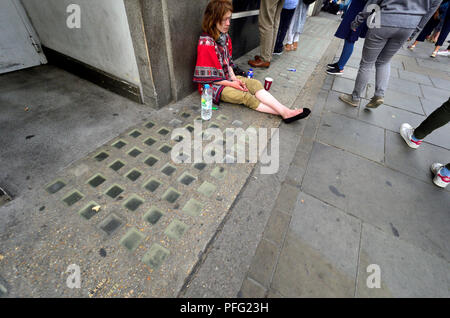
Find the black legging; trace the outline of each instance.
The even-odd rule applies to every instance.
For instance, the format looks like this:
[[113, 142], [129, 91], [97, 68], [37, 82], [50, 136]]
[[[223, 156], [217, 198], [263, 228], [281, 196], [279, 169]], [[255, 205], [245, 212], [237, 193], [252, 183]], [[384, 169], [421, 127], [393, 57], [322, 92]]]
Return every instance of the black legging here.
[[[442, 105], [430, 114], [414, 131], [414, 136], [419, 139], [423, 139], [432, 132], [448, 123], [450, 120], [450, 97], [449, 100]], [[447, 169], [450, 169], [450, 162], [446, 166]]]
[[416, 39], [416, 41], [423, 42], [427, 36], [431, 34], [434, 29], [439, 23], [439, 19], [435, 19], [434, 16], [432, 16], [421, 32]]
[[443, 45], [445, 40], [450, 32], [450, 9], [448, 9], [446, 14], [444, 23], [440, 32], [439, 38], [438, 39], [435, 45], [437, 46], [441, 46]]

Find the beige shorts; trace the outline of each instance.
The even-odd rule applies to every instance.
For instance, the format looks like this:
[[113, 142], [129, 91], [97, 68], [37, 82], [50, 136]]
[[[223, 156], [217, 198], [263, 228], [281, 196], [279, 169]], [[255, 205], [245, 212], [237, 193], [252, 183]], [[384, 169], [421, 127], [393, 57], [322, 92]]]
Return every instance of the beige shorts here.
[[260, 90], [264, 88], [262, 84], [258, 80], [247, 78], [240, 76], [236, 77], [245, 83], [249, 91], [247, 92], [241, 91], [237, 89], [230, 87], [225, 87], [222, 92], [220, 100], [226, 102], [236, 104], [242, 104], [250, 108], [255, 110], [259, 106], [261, 102], [255, 97], [255, 93]]

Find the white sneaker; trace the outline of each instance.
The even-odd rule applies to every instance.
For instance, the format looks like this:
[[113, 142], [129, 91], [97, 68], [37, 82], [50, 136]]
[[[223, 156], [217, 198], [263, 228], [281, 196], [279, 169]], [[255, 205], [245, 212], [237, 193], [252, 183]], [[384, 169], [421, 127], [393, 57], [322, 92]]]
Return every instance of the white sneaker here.
[[400, 134], [403, 138], [409, 147], [416, 149], [419, 147], [422, 142], [422, 140], [416, 141], [413, 140], [412, 137], [413, 136], [414, 128], [410, 125], [408, 123], [404, 123], [403, 125], [402, 123], [400, 130]]
[[431, 166], [431, 170], [434, 175], [435, 175], [433, 179], [433, 183], [438, 186], [442, 188], [445, 188], [450, 182], [450, 177], [446, 176], [444, 176], [440, 173], [441, 171], [444, 167], [444, 165], [439, 163], [433, 163]]
[[438, 50], [437, 55], [442, 56], [450, 56], [450, 50], [445, 50], [443, 51], [439, 51]]

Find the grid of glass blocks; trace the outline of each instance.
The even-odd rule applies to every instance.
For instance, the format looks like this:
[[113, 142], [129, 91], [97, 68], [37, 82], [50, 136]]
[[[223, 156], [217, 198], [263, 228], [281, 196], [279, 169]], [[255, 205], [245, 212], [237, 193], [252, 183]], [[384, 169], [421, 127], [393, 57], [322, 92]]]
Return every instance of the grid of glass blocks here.
[[144, 199], [143, 199], [136, 195], [132, 195], [128, 200], [126, 200], [124, 204], [123, 204], [125, 208], [129, 209], [127, 210], [135, 211], [144, 203]]
[[151, 209], [144, 215], [143, 219], [149, 223], [153, 225], [155, 225], [161, 218], [164, 214], [162, 211], [155, 207], [151, 207]]
[[57, 192], [66, 186], [66, 183], [61, 180], [56, 180], [51, 184], [46, 187], [46, 191], [51, 194], [53, 194]]
[[108, 196], [114, 199], [118, 197], [124, 190], [118, 185], [115, 184], [109, 188], [105, 193]]
[[71, 206], [78, 202], [79, 201], [85, 196], [79, 192], [80, 191], [74, 190], [64, 197], [62, 201], [66, 203], [67, 206]]
[[92, 217], [98, 213], [99, 212], [96, 212], [94, 208], [98, 206], [98, 205], [96, 202], [92, 201], [78, 212], [81, 216], [87, 220], [91, 219]]
[[151, 192], [155, 192], [159, 187], [162, 183], [162, 182], [154, 178], [151, 178], [149, 181], [144, 184], [144, 188], [149, 191]]
[[130, 251], [135, 251], [144, 238], [144, 235], [135, 228], [131, 228], [122, 238], [120, 241], [120, 244]]
[[101, 185], [102, 184], [106, 181], [106, 178], [99, 174], [97, 174], [89, 180], [88, 181], [87, 183], [92, 187], [95, 188]]

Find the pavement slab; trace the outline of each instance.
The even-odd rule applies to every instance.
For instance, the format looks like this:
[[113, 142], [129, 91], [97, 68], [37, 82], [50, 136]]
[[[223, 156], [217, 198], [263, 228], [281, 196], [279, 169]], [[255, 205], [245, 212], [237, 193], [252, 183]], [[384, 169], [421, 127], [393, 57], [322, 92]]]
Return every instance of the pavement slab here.
[[[430, 254], [426, 251], [408, 243], [401, 239], [388, 235], [370, 224], [364, 223], [362, 229], [361, 247], [356, 297], [366, 298], [369, 297], [401, 297], [448, 298], [450, 295], [450, 279], [447, 262], [440, 258]], [[371, 265], [377, 265], [380, 274], [381, 288], [370, 288], [367, 282], [371, 280], [370, 274], [375, 272], [368, 267]]]
[[[450, 150], [426, 143], [424, 143], [417, 149], [413, 149], [408, 146], [400, 135], [399, 133], [387, 132], [386, 135], [386, 165], [394, 169], [402, 172], [412, 177], [420, 179], [427, 182], [434, 177], [430, 169], [431, 164], [435, 162], [446, 162]], [[445, 190], [450, 191], [447, 187]]]
[[[392, 235], [400, 237], [448, 261], [450, 257], [450, 253], [446, 237], [449, 230], [448, 221], [448, 207], [450, 203], [450, 194], [446, 191], [438, 189], [429, 181], [425, 182], [421, 181], [344, 151], [336, 148], [315, 143], [306, 174], [303, 180], [302, 191], [326, 202], [379, 228]], [[328, 182], [316, 182], [323, 179]], [[420, 198], [415, 194], [421, 193]], [[391, 224], [396, 228], [394, 232]], [[370, 192], [370, 196], [364, 195]]]
[[380, 162], [384, 162], [384, 130], [357, 120], [333, 113], [325, 113], [322, 118], [321, 124], [317, 139], [319, 141], [353, 153], [358, 154], [372, 160]]

